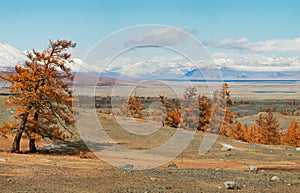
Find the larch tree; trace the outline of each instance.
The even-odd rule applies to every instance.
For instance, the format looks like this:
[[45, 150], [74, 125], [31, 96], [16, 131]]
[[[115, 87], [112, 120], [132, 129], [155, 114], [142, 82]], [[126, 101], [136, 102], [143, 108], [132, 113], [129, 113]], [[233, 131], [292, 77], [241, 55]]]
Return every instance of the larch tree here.
[[222, 126], [220, 134], [228, 137], [228, 131], [229, 131], [234, 127], [233, 122], [233, 116], [234, 116], [232, 112], [230, 111], [229, 106], [234, 106], [234, 103], [232, 99], [231, 98], [230, 94], [231, 92], [227, 83], [223, 83], [221, 91], [222, 91], [222, 98], [226, 104], [225, 111], [225, 119], [223, 123], [223, 128]]
[[59, 40], [55, 42], [51, 41], [48, 47], [43, 51], [39, 52], [34, 50], [27, 54], [28, 60], [22, 65], [17, 65], [14, 72], [7, 75], [0, 75], [1, 78], [11, 83], [10, 90], [10, 95], [7, 103], [16, 109], [15, 120], [11, 122], [6, 122], [1, 126], [0, 131], [9, 131], [15, 134], [14, 140], [12, 146], [11, 152], [20, 152], [20, 141], [23, 136], [29, 138], [29, 144], [30, 152], [36, 152], [36, 147], [35, 142], [41, 138], [48, 138], [52, 140], [63, 140], [73, 135], [68, 126], [73, 125], [75, 121], [73, 116], [72, 105], [74, 99], [68, 83], [74, 79], [70, 68], [66, 66], [72, 63], [71, 56], [67, 51], [71, 48], [73, 48], [77, 45], [69, 41], [63, 40]]
[[177, 128], [180, 126], [181, 120], [181, 108], [178, 100], [176, 99], [169, 100], [165, 97], [161, 95], [159, 96], [160, 100], [164, 107], [166, 112], [166, 116], [164, 122], [167, 125], [171, 127]]
[[143, 105], [139, 99], [139, 98], [140, 97], [135, 94], [134, 96], [130, 96], [128, 99], [128, 109], [130, 113], [130, 114], [133, 118], [142, 119], [143, 119], [143, 113], [142, 115]]
[[249, 127], [250, 128], [245, 127], [247, 132], [246, 138], [246, 142], [254, 144], [259, 144], [261, 136], [260, 135], [259, 129], [255, 123], [254, 125]]
[[228, 106], [232, 106], [235, 104], [234, 103], [231, 99], [230, 95], [230, 91], [227, 83], [224, 83], [221, 88], [220, 90], [216, 90], [213, 97], [212, 101], [211, 114], [211, 118], [209, 128], [210, 126], [209, 132], [218, 134], [226, 136], [228, 136], [228, 130], [230, 130], [230, 128], [233, 122], [233, 115]]
[[143, 115], [142, 111], [144, 107], [140, 100], [140, 98], [136, 93], [132, 96], [129, 96], [128, 98], [123, 101], [120, 102], [124, 102], [118, 105], [119, 109], [120, 109], [123, 116], [131, 117], [133, 118], [142, 119], [144, 118]]
[[261, 144], [274, 145], [278, 145], [282, 144], [282, 138], [280, 132], [279, 124], [277, 119], [274, 117], [272, 112], [268, 112], [266, 115], [260, 114], [257, 120], [256, 119], [256, 123], [259, 128], [260, 137], [259, 142]]
[[246, 141], [247, 133], [245, 128], [240, 121], [239, 122], [238, 120], [236, 124], [232, 126], [231, 130], [228, 132], [228, 136], [235, 139], [243, 141]]
[[202, 95], [203, 96], [199, 96], [198, 100], [199, 106], [199, 121], [197, 129], [199, 131], [206, 131], [208, 129], [209, 125], [209, 123], [211, 115], [211, 100], [209, 100], [206, 96]]
[[190, 87], [186, 89], [183, 95], [184, 99], [185, 100], [182, 100], [181, 110], [182, 116], [182, 120], [181, 127], [183, 127], [185, 129], [192, 130], [196, 130], [198, 126], [199, 120], [199, 110], [198, 101], [199, 95], [197, 89], [194, 87]]
[[286, 145], [298, 147], [300, 147], [300, 138], [299, 123], [295, 120], [293, 119], [291, 122], [291, 123], [287, 131], [283, 136], [283, 143]]

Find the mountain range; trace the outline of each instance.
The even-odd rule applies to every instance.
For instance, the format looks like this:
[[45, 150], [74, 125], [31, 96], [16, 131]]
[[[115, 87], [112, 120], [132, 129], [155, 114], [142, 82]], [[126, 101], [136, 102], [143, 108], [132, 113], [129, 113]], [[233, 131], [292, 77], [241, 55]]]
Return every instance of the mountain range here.
[[[285, 57], [262, 57], [244, 60], [240, 58], [236, 59], [215, 59], [213, 64], [203, 66], [203, 61], [199, 61], [199, 68], [190, 62], [184, 63], [182, 61], [169, 59], [167, 60], [144, 60], [132, 62], [121, 63], [106, 67], [105, 70], [100, 66], [89, 65], [79, 58], [73, 58], [74, 62], [71, 69], [75, 72], [85, 74], [93, 74], [93, 75], [101, 73], [101, 76], [113, 78], [132, 78], [155, 79], [192, 79], [196, 80], [203, 79], [214, 79], [216, 76], [216, 72], [221, 74], [222, 78], [232, 80], [239, 79], [243, 80], [264, 79], [289, 79], [300, 79], [300, 57], [287, 58]], [[0, 71], [11, 71], [15, 65], [23, 63], [26, 59], [25, 51], [20, 51], [7, 43], [0, 42]]]

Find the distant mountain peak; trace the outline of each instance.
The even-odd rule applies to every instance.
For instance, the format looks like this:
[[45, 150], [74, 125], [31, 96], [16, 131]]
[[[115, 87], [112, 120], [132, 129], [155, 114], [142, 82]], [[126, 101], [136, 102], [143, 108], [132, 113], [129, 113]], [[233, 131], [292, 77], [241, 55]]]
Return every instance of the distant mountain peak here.
[[20, 51], [14, 47], [8, 44], [1, 41], [0, 42], [0, 69], [3, 70], [7, 69], [8, 68], [12, 68], [17, 64], [24, 62], [26, 60], [26, 56]]

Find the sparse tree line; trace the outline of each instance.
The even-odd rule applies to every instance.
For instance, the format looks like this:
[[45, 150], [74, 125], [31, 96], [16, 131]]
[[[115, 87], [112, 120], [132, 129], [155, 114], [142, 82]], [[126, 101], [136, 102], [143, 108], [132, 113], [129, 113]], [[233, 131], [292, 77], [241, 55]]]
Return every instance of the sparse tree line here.
[[[292, 120], [288, 129], [285, 133], [282, 133], [282, 128], [280, 128], [278, 121], [274, 115], [272, 110], [261, 111], [254, 125], [248, 126], [245, 123], [244, 125], [239, 121], [235, 121], [233, 120], [239, 116], [229, 110], [228, 106], [233, 106], [234, 104], [230, 97], [230, 91], [228, 87], [228, 84], [224, 83], [221, 89], [216, 91], [211, 99], [203, 95], [199, 95], [194, 87], [186, 89], [184, 96], [184, 100], [179, 101], [178, 99], [169, 99], [163, 96], [160, 96], [160, 101], [164, 106], [165, 111], [155, 115], [162, 117], [165, 113], [165, 118], [164, 123], [169, 126], [176, 128], [181, 127], [185, 129], [194, 130], [213, 133], [250, 143], [256, 144], [279, 145], [300, 146], [300, 134], [299, 125], [296, 120]], [[139, 97], [135, 95], [133, 100], [131, 96], [128, 101], [130, 115], [136, 118], [144, 119], [142, 111], [143, 109], [142, 103], [139, 101]], [[123, 112], [127, 110], [123, 108]]]
[[290, 111], [282, 109], [282, 110], [279, 111], [280, 114], [288, 116], [300, 116], [300, 112], [299, 111], [295, 111], [294, 109], [294, 111]]

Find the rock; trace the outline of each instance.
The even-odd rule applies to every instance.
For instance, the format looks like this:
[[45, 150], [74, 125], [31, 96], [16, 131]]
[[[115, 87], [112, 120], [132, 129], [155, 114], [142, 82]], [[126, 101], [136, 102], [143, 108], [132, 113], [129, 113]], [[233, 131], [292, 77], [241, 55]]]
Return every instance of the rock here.
[[177, 164], [175, 163], [170, 163], [168, 166], [168, 168], [178, 168]]
[[151, 177], [150, 180], [153, 181], [158, 181], [158, 178]]
[[0, 158], [1, 163], [2, 162], [5, 162], [7, 160]]
[[220, 149], [223, 151], [230, 151], [235, 148], [231, 145], [227, 144], [221, 144], [224, 146]]
[[233, 181], [228, 181], [224, 182], [225, 189], [237, 189], [236, 183]]
[[277, 182], [281, 181], [281, 178], [277, 176], [274, 176], [269, 180], [273, 182]]
[[72, 179], [70, 178], [65, 178], [65, 181], [70, 182], [72, 182]]
[[231, 151], [231, 148], [226, 147], [222, 147], [221, 150], [224, 151]]
[[132, 169], [135, 167], [131, 164], [122, 164], [124, 165], [120, 165], [119, 168], [126, 169]]
[[290, 153], [285, 154], [288, 156], [292, 156], [292, 154]]
[[300, 147], [298, 147], [297, 146], [296, 151], [300, 151]]
[[258, 169], [257, 166], [248, 166], [248, 171], [251, 172], [257, 173]]

